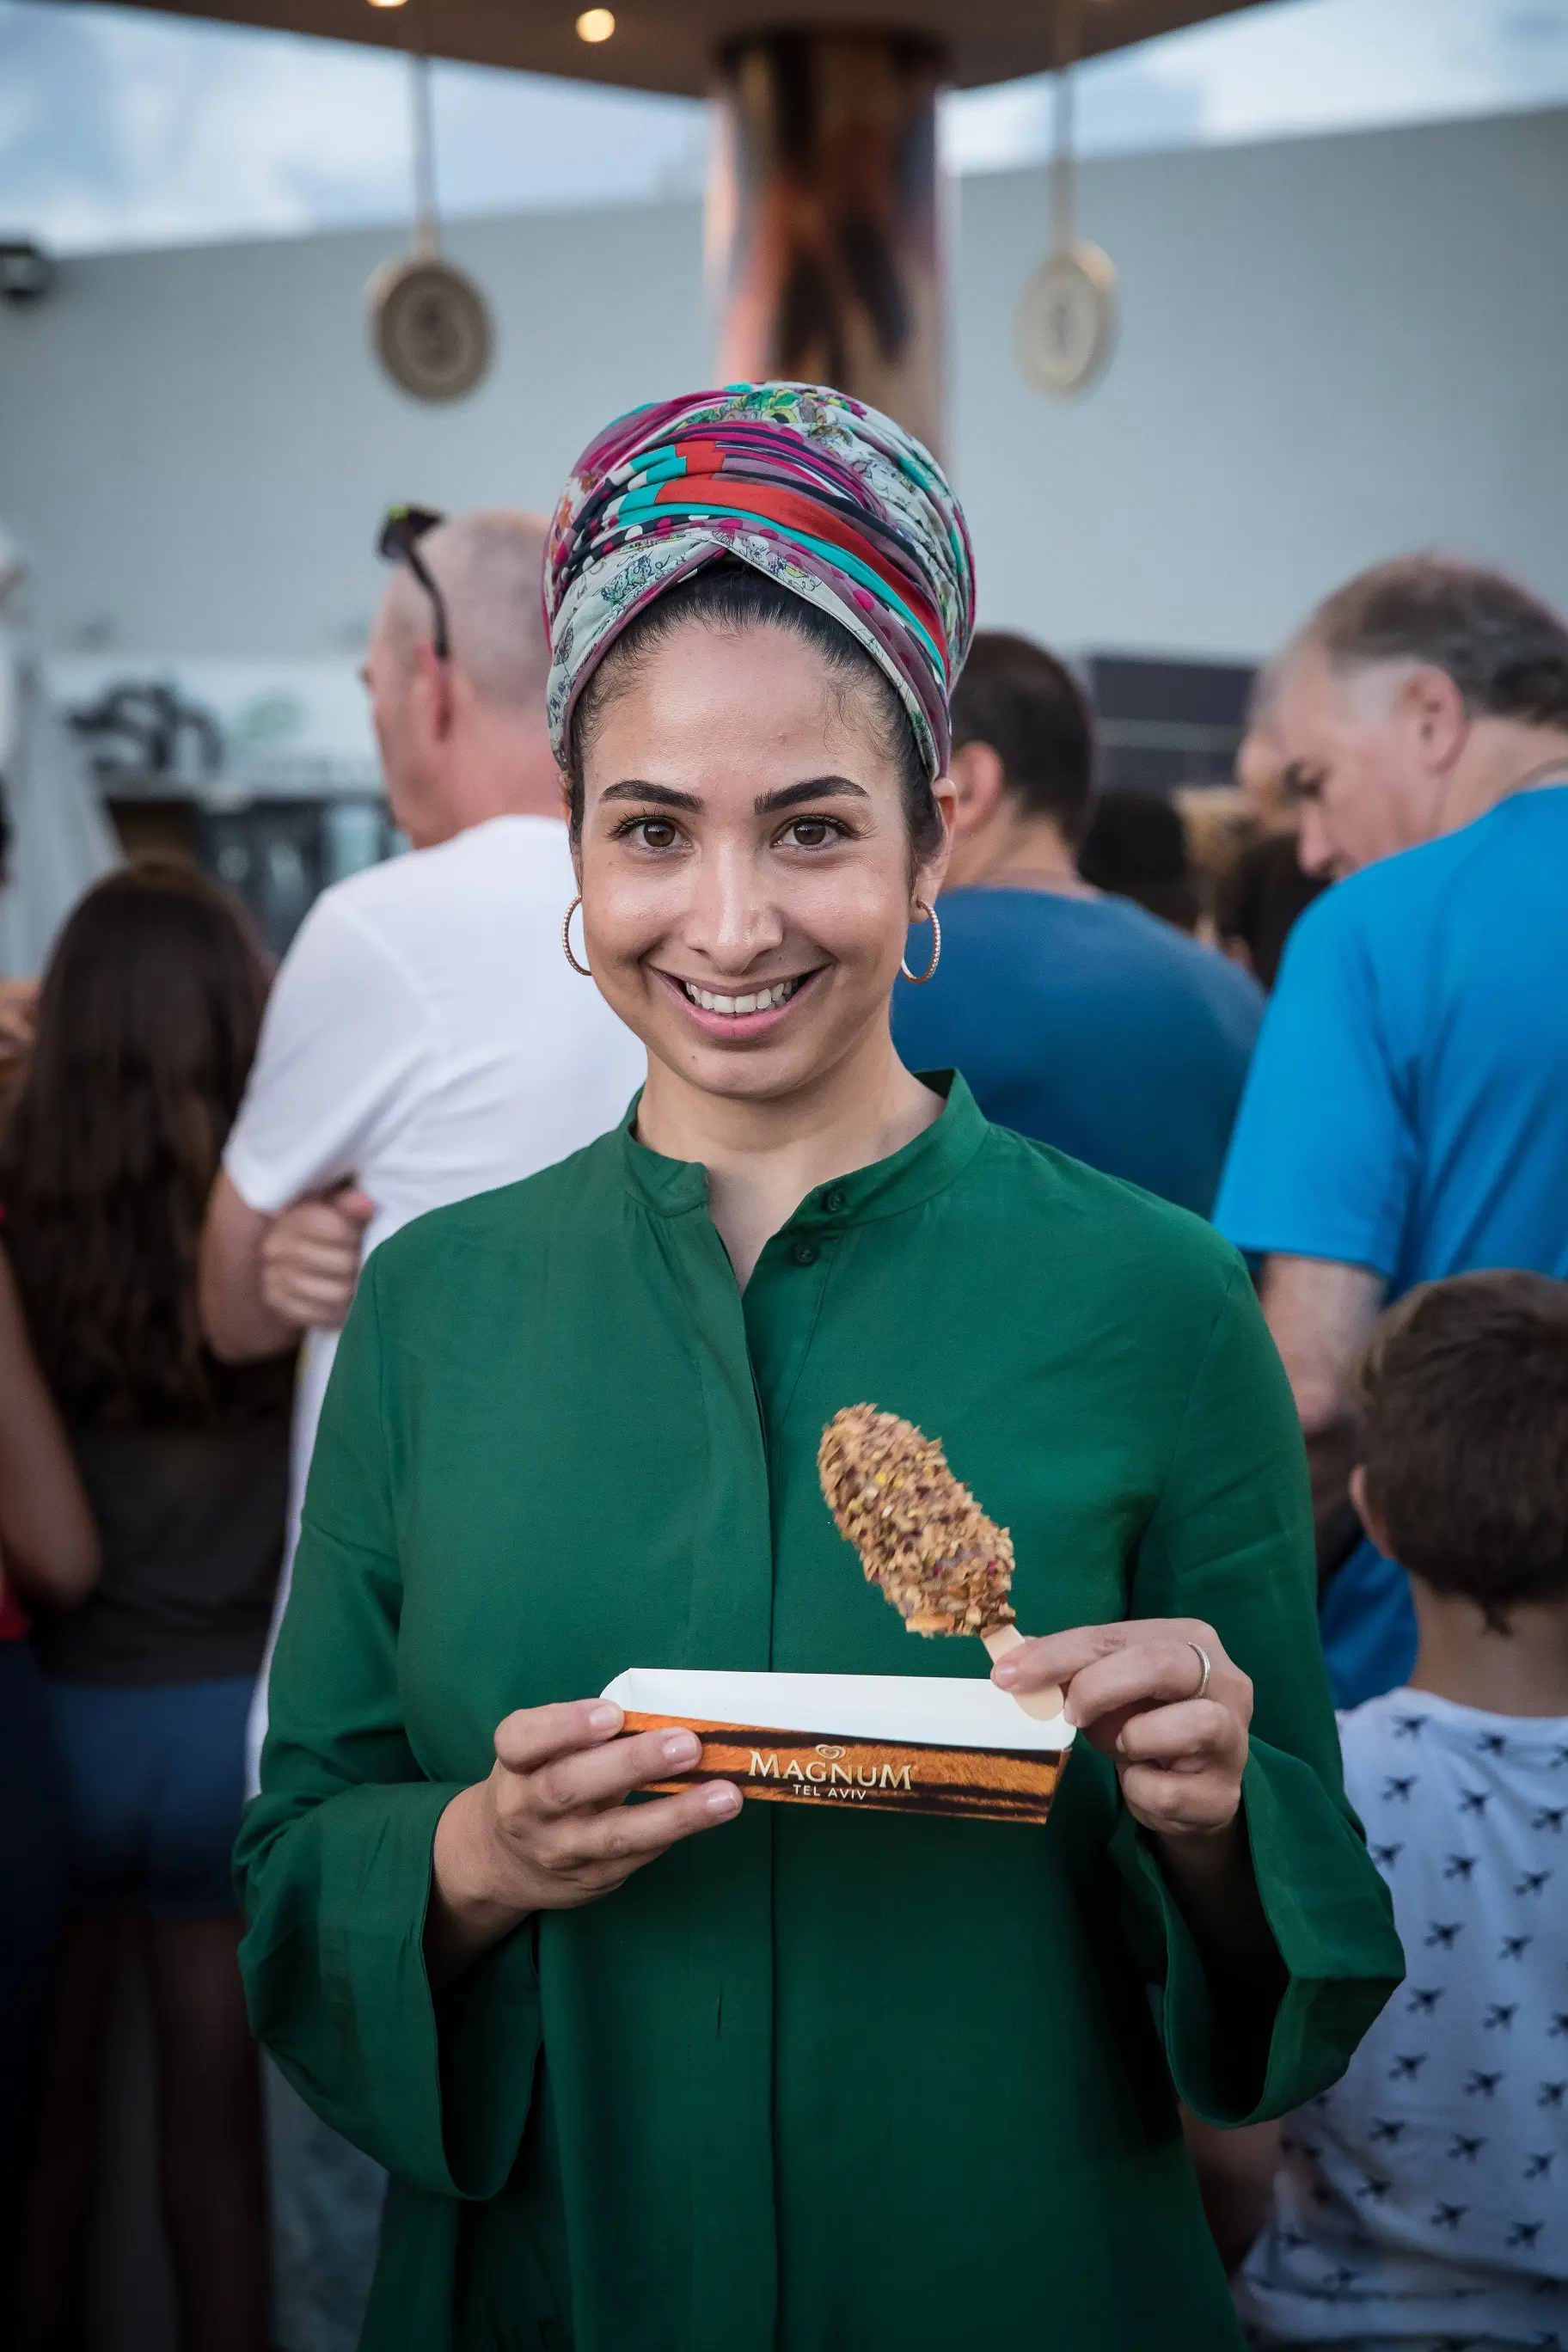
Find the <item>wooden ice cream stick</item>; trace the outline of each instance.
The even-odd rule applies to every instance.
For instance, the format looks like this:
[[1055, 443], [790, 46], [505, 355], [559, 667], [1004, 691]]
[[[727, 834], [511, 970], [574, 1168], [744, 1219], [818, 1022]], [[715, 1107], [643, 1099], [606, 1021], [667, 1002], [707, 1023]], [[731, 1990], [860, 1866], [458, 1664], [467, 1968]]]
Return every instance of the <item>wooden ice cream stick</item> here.
[[[1058, 1685], [1047, 1685], [1039, 1690], [1026, 1693], [1015, 1690], [1010, 1694], [1026, 1715], [1037, 1721], [1050, 1721], [1061, 1713], [1064, 1703], [1064, 1694]], [[1025, 1638], [1012, 1623], [992, 1629], [981, 1637], [994, 1664], [1022, 1645]]]

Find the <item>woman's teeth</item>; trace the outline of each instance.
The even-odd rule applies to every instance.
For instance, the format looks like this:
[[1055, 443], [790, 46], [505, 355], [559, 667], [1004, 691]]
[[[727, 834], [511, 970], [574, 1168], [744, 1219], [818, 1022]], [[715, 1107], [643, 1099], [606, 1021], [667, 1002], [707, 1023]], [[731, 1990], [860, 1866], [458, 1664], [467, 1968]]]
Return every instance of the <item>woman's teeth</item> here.
[[727, 995], [702, 989], [683, 980], [680, 984], [689, 1000], [702, 1009], [726, 1015], [734, 1016], [773, 1010], [786, 1003], [804, 982], [803, 976], [781, 982], [769, 988], [748, 994]]

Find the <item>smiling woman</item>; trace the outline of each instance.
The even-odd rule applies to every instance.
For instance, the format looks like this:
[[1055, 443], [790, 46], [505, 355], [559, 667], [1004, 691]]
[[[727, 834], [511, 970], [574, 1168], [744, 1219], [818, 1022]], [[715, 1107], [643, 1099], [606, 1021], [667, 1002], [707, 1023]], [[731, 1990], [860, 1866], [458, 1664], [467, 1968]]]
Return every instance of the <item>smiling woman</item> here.
[[[712, 1213], [742, 1281], [812, 1181], [789, 1147], [805, 1087], [829, 1119], [879, 1104], [890, 1150], [940, 1115], [940, 1099], [896, 1063], [889, 1034], [889, 1003], [910, 922], [928, 916], [945, 866], [952, 783], [933, 781], [908, 715], [879, 666], [835, 621], [743, 562], [721, 559], [643, 610], [598, 668], [574, 712], [567, 772], [589, 963], [604, 994], [660, 1064], [639, 1114], [639, 1133], [658, 1150], [709, 1167]], [[750, 1137], [730, 1149], [711, 1127], [739, 1101], [784, 1149], [759, 1156]]]
[[[898, 426], [829, 391], [738, 385], [623, 418], [584, 454], [554, 522], [547, 573], [553, 728], [569, 785], [587, 956], [596, 984], [649, 1047], [649, 1080], [622, 1129], [528, 1182], [426, 1218], [374, 1253], [361, 1283], [318, 1438], [261, 1777], [237, 1855], [252, 1925], [244, 1955], [257, 2028], [306, 2097], [394, 2175], [366, 2347], [731, 2352], [942, 2352], [965, 2341], [1215, 2348], [1240, 2342], [1184, 2148], [1176, 2098], [1221, 2126], [1282, 2113], [1334, 2078], [1401, 1969], [1384, 1893], [1344, 1804], [1317, 1641], [1310, 1505], [1295, 1411], [1239, 1261], [1199, 1222], [985, 1122], [955, 1074], [911, 1075], [892, 1050], [888, 1002], [912, 916], [931, 905], [947, 856], [949, 696], [971, 633], [968, 540], [945, 478]], [[984, 1674], [978, 1643], [911, 1643], [837, 1534], [816, 1479], [821, 1432], [844, 1408], [870, 1403], [942, 1436], [954, 1473], [1011, 1532], [1020, 1641], [994, 1678], [1022, 1696], [1060, 1684], [1081, 1732], [1048, 1827], [748, 1804], [723, 1780], [650, 1796], [699, 1761], [689, 1729], [637, 1731], [597, 1692], [630, 1666], [904, 1675]]]

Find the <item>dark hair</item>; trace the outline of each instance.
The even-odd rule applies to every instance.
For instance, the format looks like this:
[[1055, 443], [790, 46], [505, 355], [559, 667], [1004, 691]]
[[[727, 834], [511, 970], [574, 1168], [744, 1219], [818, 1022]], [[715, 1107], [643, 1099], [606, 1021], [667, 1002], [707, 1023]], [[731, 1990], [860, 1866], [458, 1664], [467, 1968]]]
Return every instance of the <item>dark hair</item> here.
[[1415, 1288], [1379, 1321], [1357, 1374], [1366, 1490], [1399, 1560], [1438, 1591], [1466, 1594], [1480, 1606], [1489, 1625], [1505, 1632], [1510, 1605], [1568, 1594], [1568, 1284], [1522, 1270], [1468, 1274]]
[[1070, 671], [1045, 648], [1018, 635], [984, 630], [977, 634], [952, 698], [954, 747], [980, 741], [994, 750], [1001, 761], [1007, 791], [1031, 812], [1050, 817], [1070, 844], [1082, 834], [1094, 786], [1095, 742], [1090, 704]]
[[1155, 793], [1116, 789], [1099, 798], [1079, 850], [1078, 865], [1083, 878], [1100, 889], [1134, 900], [1160, 918], [1189, 932], [1195, 929], [1201, 911], [1199, 884], [1191, 862], [1184, 822], [1176, 804]]
[[197, 1249], [206, 1202], [253, 1058], [268, 979], [261, 950], [238, 907], [198, 872], [174, 863], [147, 862], [117, 872], [90, 891], [71, 915], [52, 954], [40, 995], [35, 1045], [0, 1153], [5, 1235], [42, 1370], [68, 1420], [131, 1425], [198, 1423], [240, 1411], [258, 1383], [226, 1372], [203, 1348], [197, 1302]]
[[690, 575], [644, 608], [611, 646], [587, 682], [572, 718], [567, 766], [573, 837], [580, 834], [584, 810], [583, 759], [598, 719], [624, 679], [679, 628], [693, 624], [731, 634], [764, 625], [782, 629], [819, 652], [832, 675], [870, 704], [883, 749], [898, 766], [911, 855], [919, 863], [941, 845], [942, 824], [926, 760], [905, 707], [883, 669], [847, 630], [826, 613], [740, 559], [721, 558]]
[[1543, 726], [1568, 727], [1568, 627], [1552, 609], [1520, 584], [1495, 571], [1431, 552], [1384, 562], [1352, 580], [1317, 607], [1303, 634], [1304, 643], [1319, 645], [1333, 668], [1357, 668], [1385, 661], [1411, 659], [1436, 667], [1454, 681], [1468, 711]]
[[1215, 906], [1215, 928], [1222, 941], [1244, 944], [1252, 972], [1265, 989], [1273, 988], [1287, 939], [1300, 915], [1328, 885], [1322, 877], [1308, 876], [1300, 868], [1296, 836], [1291, 834], [1268, 834], [1244, 845], [1232, 856], [1217, 880]]

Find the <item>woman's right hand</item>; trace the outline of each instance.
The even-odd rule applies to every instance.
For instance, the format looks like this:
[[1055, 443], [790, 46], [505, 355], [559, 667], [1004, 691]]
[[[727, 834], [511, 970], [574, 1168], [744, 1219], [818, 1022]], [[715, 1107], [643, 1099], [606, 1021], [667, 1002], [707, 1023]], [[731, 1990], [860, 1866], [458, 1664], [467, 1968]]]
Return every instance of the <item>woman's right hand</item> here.
[[495, 1734], [496, 1763], [487, 1780], [464, 1790], [447, 1805], [437, 1826], [425, 1939], [426, 1966], [434, 1990], [450, 1981], [534, 1911], [576, 1908], [615, 1890], [632, 1874], [684, 1838], [734, 1817], [743, 1800], [731, 1781], [710, 1782], [631, 1808], [624, 1801], [632, 1792], [695, 1764], [701, 1749], [694, 1733], [668, 1729], [617, 1739], [624, 1711], [604, 1699], [517, 1710], [502, 1721]]

